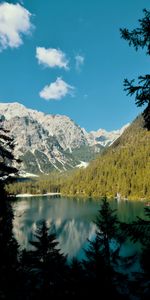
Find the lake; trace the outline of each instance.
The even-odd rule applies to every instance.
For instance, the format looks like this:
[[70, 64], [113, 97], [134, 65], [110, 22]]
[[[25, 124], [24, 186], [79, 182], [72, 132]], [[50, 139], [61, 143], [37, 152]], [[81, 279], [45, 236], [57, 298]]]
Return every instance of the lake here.
[[[45, 219], [50, 227], [56, 231], [57, 237], [60, 244], [60, 247], [65, 254], [70, 258], [74, 256], [80, 258], [84, 256], [83, 247], [87, 247], [87, 239], [93, 239], [96, 228], [95, 222], [100, 206], [100, 200], [85, 199], [87, 200], [66, 198], [57, 196], [51, 196], [43, 197], [19, 198], [12, 203], [14, 214], [13, 230], [16, 238], [21, 246], [28, 249], [31, 247], [29, 241], [33, 240], [33, 234], [35, 231], [39, 221]], [[117, 210], [118, 216], [121, 221], [130, 222], [136, 219], [136, 216], [144, 217], [144, 204], [139, 201], [118, 201], [115, 199], [110, 201], [111, 207]]]

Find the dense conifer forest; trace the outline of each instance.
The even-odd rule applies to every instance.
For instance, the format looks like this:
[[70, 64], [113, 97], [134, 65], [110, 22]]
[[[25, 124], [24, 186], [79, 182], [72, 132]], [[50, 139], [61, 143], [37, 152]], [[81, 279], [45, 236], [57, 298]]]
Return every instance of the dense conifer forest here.
[[139, 116], [133, 123], [115, 143], [109, 149], [93, 162], [84, 170], [79, 170], [65, 182], [61, 189], [62, 193], [68, 195], [80, 195], [93, 197], [97, 197], [106, 195], [109, 197], [115, 197], [118, 193], [122, 198], [133, 199], [150, 199], [150, 131], [142, 127], [144, 123], [142, 116]]
[[118, 193], [121, 198], [125, 198], [134, 200], [143, 199], [150, 199], [150, 132], [144, 126], [144, 120], [142, 116], [139, 116], [126, 130], [120, 138], [99, 157], [90, 163], [90, 165], [85, 169], [81, 169], [66, 173], [54, 173], [39, 179], [26, 182], [16, 182], [6, 187], [10, 194], [19, 194], [23, 193], [36, 194], [42, 194], [52, 192], [59, 192], [64, 195], [71, 196], [96, 197], [97, 198], [104, 196], [110, 197], [116, 197]]

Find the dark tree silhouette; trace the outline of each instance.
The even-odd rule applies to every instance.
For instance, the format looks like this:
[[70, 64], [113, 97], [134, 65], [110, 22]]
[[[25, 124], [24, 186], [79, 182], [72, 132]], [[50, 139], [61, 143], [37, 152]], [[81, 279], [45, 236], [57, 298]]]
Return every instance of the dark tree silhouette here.
[[[120, 223], [117, 218], [116, 214], [116, 210], [111, 209], [110, 205], [106, 198], [102, 199], [102, 203], [96, 223], [97, 227], [96, 237], [93, 241], [89, 241], [89, 246], [87, 250], [85, 250], [86, 256], [86, 260], [82, 261], [88, 278], [93, 290], [97, 292], [101, 289], [101, 294], [104, 299], [108, 297], [115, 297], [115, 299], [124, 299], [123, 294], [119, 294], [119, 286], [125, 288], [124, 293], [127, 293], [126, 286], [124, 283], [125, 276], [117, 271], [117, 269], [120, 258], [119, 252], [120, 248], [120, 244], [124, 239], [124, 238], [120, 231]], [[113, 247], [112, 245], [113, 240], [117, 246]]]
[[81, 261], [79, 261], [75, 258], [73, 258], [70, 264], [69, 269], [68, 286], [68, 292], [71, 300], [72, 299], [79, 299], [83, 297], [84, 298], [85, 298], [87, 294], [88, 297], [88, 289], [86, 283], [87, 283], [86, 280], [84, 270]]
[[9, 299], [11, 298], [18, 299], [19, 295], [18, 294], [17, 282], [18, 270], [18, 245], [13, 235], [13, 213], [12, 208], [10, 202], [10, 198], [8, 198], [6, 193], [4, 189], [4, 183], [9, 180], [11, 174], [17, 173], [17, 169], [13, 167], [14, 158], [13, 151], [13, 139], [8, 136], [8, 132], [1, 127], [0, 128], [0, 299]]
[[[48, 300], [50, 296], [58, 296], [64, 293], [66, 288], [65, 284], [66, 262], [66, 258], [61, 252], [58, 246], [58, 242], [56, 239], [55, 233], [49, 232], [49, 228], [47, 226], [45, 221], [43, 219], [38, 225], [34, 236], [35, 240], [29, 242], [36, 249], [27, 253], [26, 254], [26, 261], [28, 265], [27, 269], [32, 272], [32, 280], [31, 285], [35, 287], [34, 294], [35, 299], [40, 299], [43, 297]], [[33, 283], [36, 282], [36, 284]]]
[[14, 162], [19, 162], [19, 160], [15, 159], [14, 154], [13, 156], [14, 144], [14, 139], [9, 136], [9, 132], [4, 129], [3, 128], [0, 121], [0, 181], [2, 186], [2, 180], [10, 180], [10, 175], [12, 174], [16, 174], [18, 173], [18, 169], [17, 168], [13, 166]]
[[[131, 95], [135, 95], [135, 102], [137, 106], [141, 106], [145, 104], [147, 105], [143, 113], [143, 115], [145, 122], [145, 126], [149, 131], [150, 129], [150, 74], [145, 74], [147, 75], [139, 76], [136, 84], [135, 80], [131, 80], [125, 79], [124, 82], [124, 88], [128, 95], [133, 96]], [[121, 37], [127, 41], [128, 41], [129, 45], [134, 47], [136, 51], [140, 48], [145, 49], [146, 49], [146, 54], [150, 56], [150, 11], [149, 11], [145, 9], [143, 10], [144, 16], [143, 18], [139, 20], [139, 27], [130, 31], [127, 29], [120, 29], [121, 35]]]
[[142, 299], [150, 299], [150, 247], [150, 208], [146, 206], [145, 211], [145, 215], [148, 219], [142, 219], [138, 217], [136, 221], [135, 221], [130, 224], [122, 224], [122, 227], [126, 235], [130, 237], [131, 241], [135, 243], [140, 241], [141, 245], [141, 253], [139, 259], [141, 266], [142, 270], [140, 270], [137, 274], [133, 274], [135, 279], [133, 282], [132, 287], [135, 292], [136, 295]]

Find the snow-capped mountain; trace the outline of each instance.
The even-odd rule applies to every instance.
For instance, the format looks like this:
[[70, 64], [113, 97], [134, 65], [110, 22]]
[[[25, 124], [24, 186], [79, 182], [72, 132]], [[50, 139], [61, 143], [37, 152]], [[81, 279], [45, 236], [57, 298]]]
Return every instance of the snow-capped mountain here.
[[120, 137], [125, 130], [130, 124], [128, 123], [120, 129], [118, 130], [110, 131], [110, 132], [103, 129], [100, 129], [96, 131], [92, 131], [88, 134], [87, 138], [89, 143], [92, 145], [99, 144], [105, 147], [112, 145], [112, 144], [116, 139]]
[[76, 124], [68, 117], [64, 115], [55, 115], [45, 114], [41, 112], [34, 110], [26, 108], [25, 106], [16, 102], [14, 103], [0, 103], [0, 113], [4, 115], [6, 119], [7, 120], [11, 120], [15, 117], [23, 118], [24, 117], [35, 120], [46, 130], [47, 130], [50, 136], [57, 136], [57, 139], [61, 147], [65, 150], [69, 149], [70, 150], [79, 147], [79, 146], [88, 144], [88, 143], [83, 132], [81, 128]]
[[63, 115], [53, 115], [26, 108], [23, 104], [16, 103], [0, 103], [0, 115], [3, 122], [3, 126], [10, 131], [10, 135], [14, 136], [15, 144], [15, 156], [21, 158], [23, 162], [21, 167], [24, 171], [37, 174], [38, 173], [48, 173], [52, 170], [66, 170], [81, 165], [81, 161], [87, 161], [91, 158], [93, 158], [95, 154], [101, 152], [104, 147], [109, 145], [121, 135], [124, 130], [123, 127], [121, 130], [110, 132], [103, 130], [93, 131], [88, 133], [67, 116]]

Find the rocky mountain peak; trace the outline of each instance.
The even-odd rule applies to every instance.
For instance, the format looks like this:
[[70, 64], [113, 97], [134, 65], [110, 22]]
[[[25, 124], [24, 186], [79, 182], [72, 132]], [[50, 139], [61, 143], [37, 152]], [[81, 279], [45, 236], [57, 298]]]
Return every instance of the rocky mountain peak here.
[[121, 130], [109, 132], [103, 129], [99, 129], [98, 131], [92, 131], [89, 133], [83, 128], [82, 128], [67, 116], [63, 115], [56, 115], [48, 114], [35, 110], [26, 108], [25, 106], [17, 102], [12, 103], [0, 103], [0, 118], [3, 123], [5, 128], [9, 130], [11, 135], [14, 136], [16, 145], [15, 150], [15, 154], [17, 157], [21, 157], [24, 163], [24, 169], [29, 172], [36, 173], [46, 173], [54, 169], [57, 170], [66, 170], [66, 169], [81, 165], [81, 161], [85, 162], [101, 151], [105, 147], [113, 143], [122, 133], [125, 129], [124, 126]]

